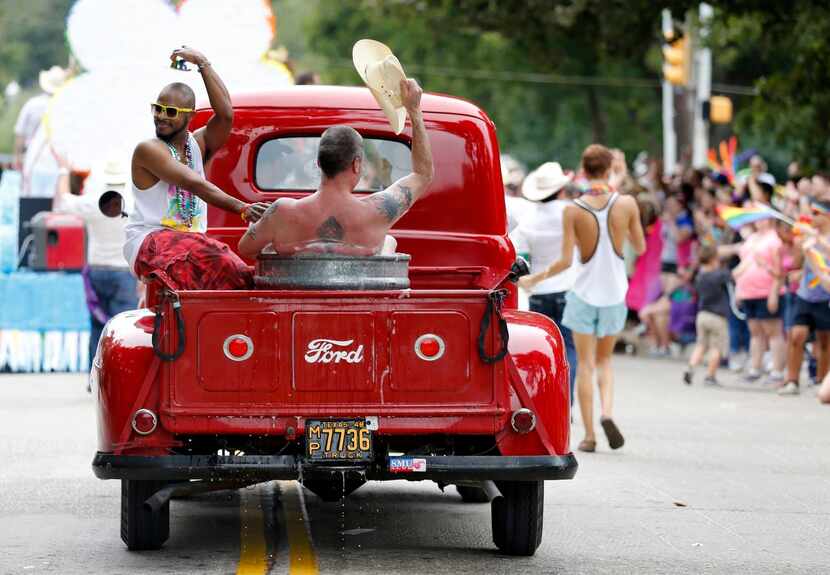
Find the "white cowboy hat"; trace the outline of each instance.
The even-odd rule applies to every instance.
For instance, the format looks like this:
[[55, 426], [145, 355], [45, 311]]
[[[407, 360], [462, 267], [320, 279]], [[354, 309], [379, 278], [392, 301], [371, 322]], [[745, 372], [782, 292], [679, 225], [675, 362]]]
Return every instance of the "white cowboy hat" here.
[[39, 84], [42, 90], [48, 94], [52, 94], [67, 80], [67, 71], [56, 65], [47, 70], [40, 71], [39, 76]]
[[400, 63], [388, 47], [380, 42], [368, 39], [363, 39], [356, 42], [353, 47], [353, 62], [360, 76], [371, 92], [390, 122], [394, 131], [397, 135], [403, 130], [406, 119], [406, 111], [402, 104], [400, 81], [407, 78]]
[[561, 166], [558, 162], [546, 162], [532, 172], [526, 177], [522, 186], [522, 194], [526, 199], [534, 201], [540, 201], [545, 199], [558, 192], [567, 184], [572, 181], [573, 176], [564, 173]]
[[523, 181], [526, 176], [526, 169], [521, 163], [508, 154], [500, 154], [500, 161], [503, 184], [505, 186], [513, 186], [517, 188]]
[[128, 180], [127, 171], [123, 162], [118, 158], [110, 158], [103, 165], [101, 173], [101, 182], [106, 185], [122, 185], [126, 184]]

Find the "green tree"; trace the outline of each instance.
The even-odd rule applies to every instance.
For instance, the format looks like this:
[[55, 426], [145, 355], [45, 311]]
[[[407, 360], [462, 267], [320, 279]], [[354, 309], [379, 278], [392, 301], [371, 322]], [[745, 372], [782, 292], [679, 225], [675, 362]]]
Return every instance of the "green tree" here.
[[758, 90], [758, 97], [743, 101], [744, 107], [737, 119], [737, 126], [740, 131], [764, 135], [779, 146], [793, 152], [806, 166], [816, 169], [830, 170], [830, 92], [827, 88], [830, 83], [830, 13], [825, 2], [795, 0], [787, 3], [764, 4], [748, 2], [734, 5], [725, 2], [718, 12], [718, 25], [712, 41], [714, 50], [721, 55], [718, 74], [734, 83], [754, 84]]
[[0, 0], [0, 87], [4, 86], [12, 79], [25, 86], [35, 83], [39, 71], [55, 65], [67, 66], [69, 53], [65, 37], [65, 22], [72, 0]]
[[[355, 84], [361, 83], [350, 62], [351, 45], [358, 39], [369, 36], [391, 45], [410, 75], [417, 77], [428, 90], [453, 94], [475, 101], [487, 111], [497, 124], [501, 146], [531, 165], [554, 159], [574, 167], [583, 148], [593, 140], [607, 141], [631, 154], [643, 149], [659, 150], [660, 120], [658, 82], [646, 64], [645, 54], [656, 45], [654, 25], [645, 39], [626, 43], [627, 51], [610, 56], [596, 45], [596, 31], [606, 29], [605, 21], [591, 16], [589, 8], [574, 13], [558, 13], [534, 19], [538, 12], [557, 4], [545, 2], [497, 3], [473, 0], [418, 2], [383, 2], [364, 0], [348, 4], [322, 3], [308, 24], [307, 37], [315, 38], [314, 49], [324, 60], [324, 80], [334, 83]], [[624, 34], [615, 33], [608, 50], [623, 44]], [[608, 76], [623, 81], [605, 81]], [[653, 76], [644, 83], [641, 77]]]

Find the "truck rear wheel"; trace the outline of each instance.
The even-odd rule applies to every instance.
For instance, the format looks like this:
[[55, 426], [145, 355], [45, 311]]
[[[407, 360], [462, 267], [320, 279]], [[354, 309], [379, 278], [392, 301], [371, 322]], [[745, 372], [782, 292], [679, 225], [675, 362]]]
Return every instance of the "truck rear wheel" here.
[[532, 556], [541, 542], [543, 526], [544, 496], [544, 481], [531, 481], [525, 482], [511, 481], [496, 483], [502, 495], [491, 502], [491, 512], [493, 540], [499, 550], [508, 555], [525, 556]]
[[153, 550], [161, 548], [169, 536], [169, 501], [157, 513], [144, 506], [145, 501], [154, 494], [168, 484], [164, 481], [140, 480], [130, 480], [122, 479], [121, 484], [121, 538], [130, 550]]
[[464, 502], [469, 503], [485, 503], [490, 502], [490, 498], [485, 490], [479, 487], [464, 485], [455, 485], [456, 489]]

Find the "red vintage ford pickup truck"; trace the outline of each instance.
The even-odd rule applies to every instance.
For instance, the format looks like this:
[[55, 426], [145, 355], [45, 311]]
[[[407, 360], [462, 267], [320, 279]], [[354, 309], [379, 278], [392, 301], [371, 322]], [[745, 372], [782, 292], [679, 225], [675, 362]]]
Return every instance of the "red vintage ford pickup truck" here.
[[[265, 285], [250, 291], [171, 291], [153, 283], [148, 288], [148, 308], [119, 314], [106, 325], [90, 376], [98, 401], [99, 444], [92, 466], [98, 478], [122, 480], [121, 536], [130, 549], [159, 549], [169, 536], [169, 501], [173, 495], [239, 487], [277, 479], [297, 479], [325, 500], [339, 499], [369, 480], [426, 480], [455, 485], [465, 501], [491, 501], [493, 542], [503, 553], [531, 556], [541, 542], [544, 480], [572, 479], [578, 466], [569, 446], [568, 368], [559, 331], [546, 316], [515, 310], [515, 278], [523, 272], [508, 238], [495, 126], [474, 104], [453, 97], [425, 94], [421, 104], [435, 159], [435, 177], [428, 193], [393, 228], [398, 253], [410, 255], [404, 285], [336, 283]], [[366, 171], [356, 193], [377, 191], [409, 171], [410, 130], [396, 136], [367, 89], [315, 86], [233, 97], [235, 116], [232, 135], [208, 166], [208, 177], [223, 190], [248, 202], [300, 196], [314, 189], [319, 179], [315, 165], [317, 137], [330, 125], [349, 124], [366, 139]], [[245, 228], [237, 216], [215, 209], [209, 215], [209, 234], [235, 247]], [[202, 108], [193, 120], [193, 129], [206, 123], [211, 110]]]

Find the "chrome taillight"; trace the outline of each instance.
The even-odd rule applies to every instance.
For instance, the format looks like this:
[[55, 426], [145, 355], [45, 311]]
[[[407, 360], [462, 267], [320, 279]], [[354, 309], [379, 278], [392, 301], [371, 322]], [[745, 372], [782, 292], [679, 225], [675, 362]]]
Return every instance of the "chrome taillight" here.
[[530, 409], [522, 408], [514, 412], [511, 417], [511, 427], [518, 433], [525, 434], [531, 432], [536, 427], [536, 416]]
[[148, 409], [139, 409], [134, 413], [132, 420], [132, 427], [135, 432], [141, 435], [150, 435], [157, 427], [158, 419], [154, 412]]
[[444, 355], [446, 348], [444, 340], [437, 335], [428, 333], [422, 335], [416, 339], [414, 346], [415, 354], [421, 359], [425, 361], [435, 361], [439, 359]]
[[250, 337], [240, 334], [230, 335], [224, 342], [223, 350], [226, 357], [231, 360], [239, 362], [244, 361], [251, 357], [254, 351], [254, 344]]

